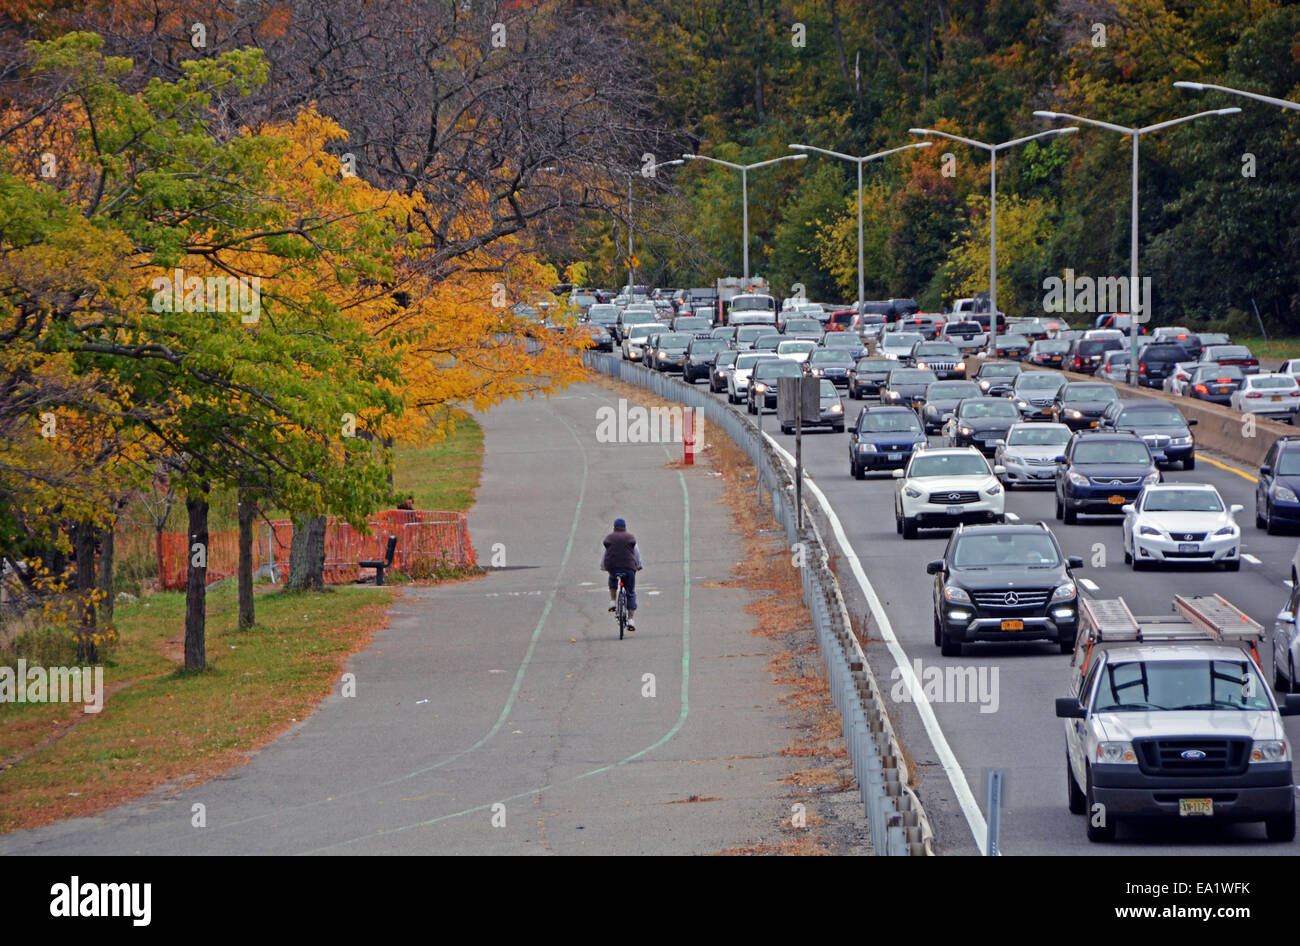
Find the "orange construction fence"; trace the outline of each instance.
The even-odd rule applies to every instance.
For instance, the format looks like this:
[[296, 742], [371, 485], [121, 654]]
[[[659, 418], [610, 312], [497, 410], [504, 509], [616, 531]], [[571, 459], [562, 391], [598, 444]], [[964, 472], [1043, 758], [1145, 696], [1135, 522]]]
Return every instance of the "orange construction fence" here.
[[[334, 584], [356, 581], [361, 575], [360, 560], [383, 560], [389, 536], [398, 536], [392, 567], [397, 570], [421, 564], [469, 568], [478, 564], [468, 531], [467, 517], [463, 513], [426, 510], [387, 510], [370, 517], [368, 535], [332, 516], [326, 522], [324, 581]], [[253, 571], [274, 567], [277, 581], [283, 581], [288, 573], [293, 528], [290, 519], [259, 523], [252, 549]], [[197, 554], [185, 532], [163, 532], [158, 545], [161, 562], [160, 587], [173, 591], [184, 588], [191, 556]], [[236, 575], [238, 564], [238, 530], [216, 530], [209, 532], [206, 556], [208, 584]], [[122, 533], [127, 542], [138, 540], [138, 534]], [[373, 576], [374, 569], [364, 569], [368, 576]]]

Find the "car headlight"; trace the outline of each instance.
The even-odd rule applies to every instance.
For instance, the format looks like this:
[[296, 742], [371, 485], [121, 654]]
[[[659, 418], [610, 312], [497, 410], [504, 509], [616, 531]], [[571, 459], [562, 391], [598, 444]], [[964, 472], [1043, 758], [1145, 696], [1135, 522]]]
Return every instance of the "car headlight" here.
[[1000, 461], [1005, 464], [1023, 464], [1026, 462], [1024, 457], [1015, 454], [1003, 453]]
[[824, 375], [824, 370], [820, 368], [812, 368], [810, 371], [811, 374], [815, 376], [820, 376]]
[[875, 445], [867, 443], [858, 443], [857, 448], [858, 452], [865, 453], [877, 452]]
[[919, 369], [927, 369], [928, 365], [923, 362], [918, 362], [915, 366]]
[[657, 357], [660, 359], [665, 359], [669, 356], [666, 352], [661, 350], [657, 352]]
[[715, 373], [716, 377], [720, 378], [725, 377], [725, 370], [717, 370]]
[[1139, 534], [1159, 537], [1163, 534], [1154, 527], [1144, 525], [1139, 528]]
[[978, 382], [981, 389], [987, 391], [990, 386], [990, 382], [986, 380]]
[[830, 413], [838, 413], [843, 411], [842, 404], [837, 403], [830, 406]]
[[1025, 410], [1029, 409], [1031, 405], [1027, 401], [1023, 400], [1017, 400], [1016, 403], [1018, 408]]
[[1290, 760], [1289, 748], [1285, 740], [1255, 740], [1253, 745], [1250, 757], [1250, 763], [1286, 762]]
[[765, 393], [767, 389], [767, 385], [761, 382], [754, 384], [753, 388], [756, 393]]
[[1074, 581], [1068, 581], [1056, 587], [1051, 598], [1053, 602], [1070, 600], [1076, 597], [1077, 591]]
[[1098, 743], [1095, 760], [1097, 763], [1108, 764], [1137, 764], [1137, 758], [1131, 743], [1126, 741], [1109, 741]]
[[960, 433], [964, 436], [968, 436], [973, 433], [973, 429], [965, 426], [961, 426], [960, 429]]
[[951, 602], [959, 602], [970, 603], [970, 595], [962, 588], [950, 585], [945, 585], [944, 590], [944, 595], [945, 599]]
[[1075, 471], [1070, 471], [1066, 474], [1070, 482], [1077, 486], [1089, 486], [1089, 481], [1087, 477]]
[[1227, 525], [1215, 531], [1214, 535], [1219, 536], [1228, 536], [1236, 534], [1238, 530], [1236, 526], [1232, 525]]
[[1295, 492], [1291, 489], [1285, 486], [1279, 484], [1275, 484], [1269, 489], [1275, 499], [1285, 502], [1300, 502]]
[[911, 486], [906, 486], [903, 490], [904, 493], [911, 498], [918, 498], [922, 496], [922, 492]]
[[990, 496], [995, 496], [1002, 492], [1002, 488], [1000, 484], [996, 482], [984, 490], [985, 493]]
[[1181, 437], [1171, 438], [1170, 445], [1177, 447], [1189, 446], [1193, 443], [1193, 439], [1190, 435], [1186, 437]]
[[892, 400], [900, 398], [899, 392], [890, 390], [888, 393], [888, 398]]
[[966, 366], [964, 361], [960, 361], [954, 366], [954, 370], [959, 371], [965, 371]]
[[1068, 412], [1068, 416], [1074, 419], [1081, 419], [1083, 416], [1082, 412], [1078, 410], [1071, 410]]
[[1159, 471], [1154, 471], [1144, 476], [1143, 481], [1144, 485], [1156, 483], [1160, 482], [1160, 475]]

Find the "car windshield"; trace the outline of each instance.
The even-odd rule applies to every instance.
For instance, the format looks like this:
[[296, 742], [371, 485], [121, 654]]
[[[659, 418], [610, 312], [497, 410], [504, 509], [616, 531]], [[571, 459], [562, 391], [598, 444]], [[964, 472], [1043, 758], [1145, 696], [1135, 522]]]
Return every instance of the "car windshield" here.
[[916, 346], [913, 353], [917, 357], [932, 357], [936, 356], [959, 357], [959, 353], [955, 347], [949, 343], [943, 342], [938, 343], [928, 343]]
[[1003, 347], [1023, 347], [1028, 346], [1029, 342], [1026, 336], [1022, 334], [1004, 334], [998, 339], [998, 344]]
[[1181, 414], [1176, 409], [1167, 407], [1152, 407], [1148, 408], [1135, 408], [1122, 411], [1116, 419], [1116, 424], [1120, 426], [1139, 427], [1185, 427], [1186, 424]]
[[865, 358], [857, 361], [856, 366], [856, 371], [860, 373], [865, 372], [888, 372], [894, 369], [897, 362], [888, 359], [870, 358]]
[[762, 349], [775, 351], [780, 344], [787, 339], [782, 335], [776, 334], [766, 334], [756, 338], [752, 346], [757, 349]]
[[960, 415], [963, 419], [994, 418], [1019, 418], [1020, 414], [1011, 402], [1000, 399], [992, 400], [974, 400], [965, 402], [959, 407]]
[[1279, 456], [1275, 473], [1279, 475], [1300, 475], [1300, 450], [1288, 450]]
[[736, 350], [728, 348], [723, 348], [715, 355], [715, 364], [720, 366], [733, 365], [737, 360], [739, 354]]
[[1054, 391], [1060, 388], [1064, 382], [1063, 378], [1052, 372], [1035, 371], [1023, 373], [1018, 377], [1014, 387], [1015, 391], [1019, 392], [1029, 390], [1047, 390]]
[[922, 337], [916, 333], [906, 333], [899, 332], [886, 335], [882, 343], [884, 347], [891, 349], [902, 349], [910, 351], [912, 347], [917, 341], [921, 341]]
[[843, 348], [862, 348], [862, 342], [854, 334], [845, 332], [828, 333], [824, 343], [826, 347]]
[[710, 319], [693, 317], [680, 317], [676, 320], [675, 325], [676, 330], [699, 330], [711, 328], [712, 323]]
[[972, 382], [964, 381], [941, 381], [931, 384], [927, 389], [926, 396], [928, 400], [942, 399], [947, 400], [958, 400], [964, 398], [971, 398], [980, 397], [981, 393], [977, 385]]
[[1198, 335], [1198, 339], [1203, 346], [1227, 344], [1229, 341], [1229, 336], [1225, 334], [1207, 333]]
[[736, 340], [748, 342], [752, 341], [761, 335], [769, 333], [769, 329], [759, 326], [737, 328]]
[[946, 326], [946, 332], [948, 335], [959, 334], [978, 334], [982, 333], [983, 329], [979, 323], [973, 322], [960, 322], [958, 323], [952, 323]]
[[820, 382], [820, 388], [819, 393], [821, 398], [825, 399], [832, 398], [839, 399], [838, 392], [833, 382], [823, 378]]
[[1021, 373], [1022, 369], [1020, 365], [1012, 364], [985, 364], [980, 369], [977, 376], [982, 378], [986, 378], [991, 376], [1002, 377], [1015, 376]]
[[678, 350], [685, 349], [687, 345], [693, 341], [693, 336], [686, 334], [661, 334], [658, 338], [658, 347], [663, 349], [674, 350]]
[[1160, 489], [1147, 491], [1142, 507], [1143, 511], [1152, 512], [1184, 511], [1191, 512], [1223, 512], [1223, 504], [1216, 491], [1205, 489]]
[[727, 343], [722, 339], [705, 339], [697, 340], [692, 344], [691, 349], [693, 353], [715, 353], [727, 348]]
[[1080, 341], [1078, 345], [1078, 354], [1085, 356], [1090, 356], [1099, 354], [1104, 351], [1121, 347], [1122, 342], [1118, 339], [1101, 339], [1097, 340], [1092, 340]]
[[832, 364], [849, 365], [853, 364], [852, 358], [848, 355], [837, 352], [823, 350], [814, 350], [809, 360], [814, 364]]
[[798, 318], [796, 319], [788, 319], [785, 324], [787, 332], [796, 331], [821, 331], [821, 324], [818, 320], [809, 318]]
[[805, 353], [813, 351], [816, 347], [816, 343], [811, 341], [799, 340], [787, 340], [778, 344], [777, 349], [778, 353], [784, 354], [789, 353]]
[[918, 417], [910, 411], [892, 410], [890, 411], [867, 411], [862, 415], [858, 431], [868, 433], [907, 432], [921, 432], [921, 426]]
[[1244, 376], [1243, 369], [1239, 366], [1230, 365], [1226, 366], [1214, 366], [1198, 369], [1196, 380], [1200, 382], [1213, 381], [1219, 381], [1226, 382], [1243, 380]]
[[776, 305], [774, 298], [763, 296], [753, 296], [749, 297], [737, 296], [730, 301], [730, 308], [732, 312], [747, 311], [775, 311]]
[[802, 377], [803, 373], [800, 365], [787, 361], [774, 361], [764, 362], [757, 367], [754, 372], [754, 378], [761, 380], [783, 377]]
[[977, 568], [1060, 564], [1060, 558], [1051, 537], [1038, 531], [995, 534], [966, 534], [957, 539], [951, 562], [955, 568]]
[[1066, 352], [1069, 347], [1069, 343], [1065, 341], [1054, 340], [1048, 341], [1041, 341], [1037, 343], [1036, 351], [1040, 353], [1053, 354], [1058, 354]]
[[1161, 345], [1150, 345], [1141, 354], [1141, 360], [1147, 361], [1176, 362], [1188, 360], [1189, 356], [1185, 349], [1179, 346]]
[[1214, 359], [1231, 358], [1248, 358], [1252, 357], [1249, 349], [1243, 346], [1226, 345], [1224, 346], [1216, 346], [1212, 349], [1210, 358]]
[[648, 338], [655, 331], [655, 326], [646, 324], [648, 325], [636, 325], [629, 328], [626, 333], [626, 337], [633, 340]]
[[1061, 426], [1034, 425], [1032, 426], [1018, 425], [1007, 434], [1007, 446], [1022, 445], [1063, 445], [1068, 442], [1071, 432], [1068, 428]]
[[1107, 402], [1115, 399], [1117, 395], [1114, 387], [1108, 384], [1070, 384], [1064, 390], [1062, 399], [1063, 403], [1092, 402]]
[[1278, 376], [1270, 376], [1258, 377], [1253, 378], [1250, 385], [1252, 388], [1267, 389], [1290, 389], [1294, 387], [1296, 383], [1294, 379], [1290, 377]]
[[1249, 658], [1237, 660], [1169, 660], [1109, 662], [1100, 674], [1093, 703], [1093, 713], [1200, 710], [1270, 711], [1273, 707], [1267, 694], [1267, 687]]
[[759, 363], [766, 361], [773, 360], [774, 356], [766, 356], [747, 352], [739, 354], [735, 364], [737, 370], [741, 370], [753, 368]]
[[928, 384], [937, 380], [937, 376], [931, 371], [927, 369], [896, 369], [889, 375], [889, 385], [894, 386], [901, 384], [913, 385], [920, 384]]
[[967, 453], [957, 454], [932, 454], [927, 450], [914, 458], [908, 470], [908, 477], [971, 476], [991, 476], [990, 468], [981, 456]]
[[1147, 465], [1151, 462], [1149, 452], [1145, 444], [1140, 442], [1119, 440], [1108, 440], [1099, 442], [1081, 443], [1075, 448], [1073, 459], [1074, 463], [1093, 464], [1138, 464]]

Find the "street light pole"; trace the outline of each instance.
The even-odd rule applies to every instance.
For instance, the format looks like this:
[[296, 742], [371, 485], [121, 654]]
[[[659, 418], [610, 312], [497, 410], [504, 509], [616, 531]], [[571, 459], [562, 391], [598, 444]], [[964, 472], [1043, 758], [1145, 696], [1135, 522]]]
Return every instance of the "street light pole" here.
[[[1142, 135], [1191, 121], [1206, 116], [1235, 114], [1241, 112], [1238, 107], [1205, 111], [1163, 122], [1141, 127], [1129, 127], [1071, 114], [1038, 109], [1032, 113], [1041, 118], [1078, 121], [1130, 136], [1132, 144], [1131, 195], [1131, 241], [1130, 250], [1129, 325], [1130, 359], [1128, 375], [1130, 385], [1136, 386], [1138, 382], [1137, 335], [1137, 303], [1139, 298], [1138, 265], [1138, 208], [1139, 140]], [[1146, 299], [1147, 316], [1149, 320], [1151, 301]]]
[[1077, 126], [1050, 130], [996, 144], [979, 141], [932, 129], [910, 128], [909, 133], [921, 135], [932, 135], [945, 138], [986, 150], [990, 157], [990, 256], [989, 297], [990, 309], [987, 351], [996, 351], [998, 306], [997, 300], [996, 209], [996, 166], [999, 151], [1040, 138], [1057, 136], [1078, 131]]
[[793, 150], [815, 152], [855, 163], [857, 167], [858, 254], [858, 266], [857, 311], [861, 314], [861, 305], [864, 300], [864, 255], [863, 232], [863, 166], [867, 162], [908, 149], [931, 147], [932, 142], [921, 142], [895, 148], [860, 157], [802, 144], [792, 144], [788, 146]]
[[741, 171], [742, 179], [743, 248], [743, 278], [747, 284], [749, 277], [748, 214], [747, 187], [747, 175], [750, 170], [778, 163], [782, 161], [806, 159], [806, 155], [785, 155], [777, 158], [751, 164], [743, 165], [693, 153], [682, 154], [682, 159], [689, 160], [703, 160]]
[[1198, 91], [1211, 90], [1224, 92], [1289, 109], [1300, 111], [1300, 103], [1219, 85], [1186, 81], [1177, 81], [1172, 84], [1177, 88]]
[[[628, 177], [628, 204], [629, 208], [628, 223], [628, 240], [629, 290], [628, 295], [630, 300], [633, 294], [635, 282], [635, 258], [633, 248], [633, 199], [632, 182], [636, 172], [622, 171]], [[653, 164], [650, 169], [652, 173], [660, 166], [680, 165], [685, 162], [680, 159]]]

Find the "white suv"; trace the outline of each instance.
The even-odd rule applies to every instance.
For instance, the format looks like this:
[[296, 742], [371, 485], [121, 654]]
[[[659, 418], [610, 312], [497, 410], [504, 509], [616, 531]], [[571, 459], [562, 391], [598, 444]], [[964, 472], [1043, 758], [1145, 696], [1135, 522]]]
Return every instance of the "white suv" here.
[[901, 479], [895, 500], [896, 531], [907, 539], [916, 538], [918, 528], [949, 528], [961, 523], [1003, 522], [1005, 512], [1005, 491], [997, 476], [1005, 472], [1002, 466], [991, 467], [976, 448], [926, 449], [913, 455], [906, 468], [893, 470], [894, 478]]

